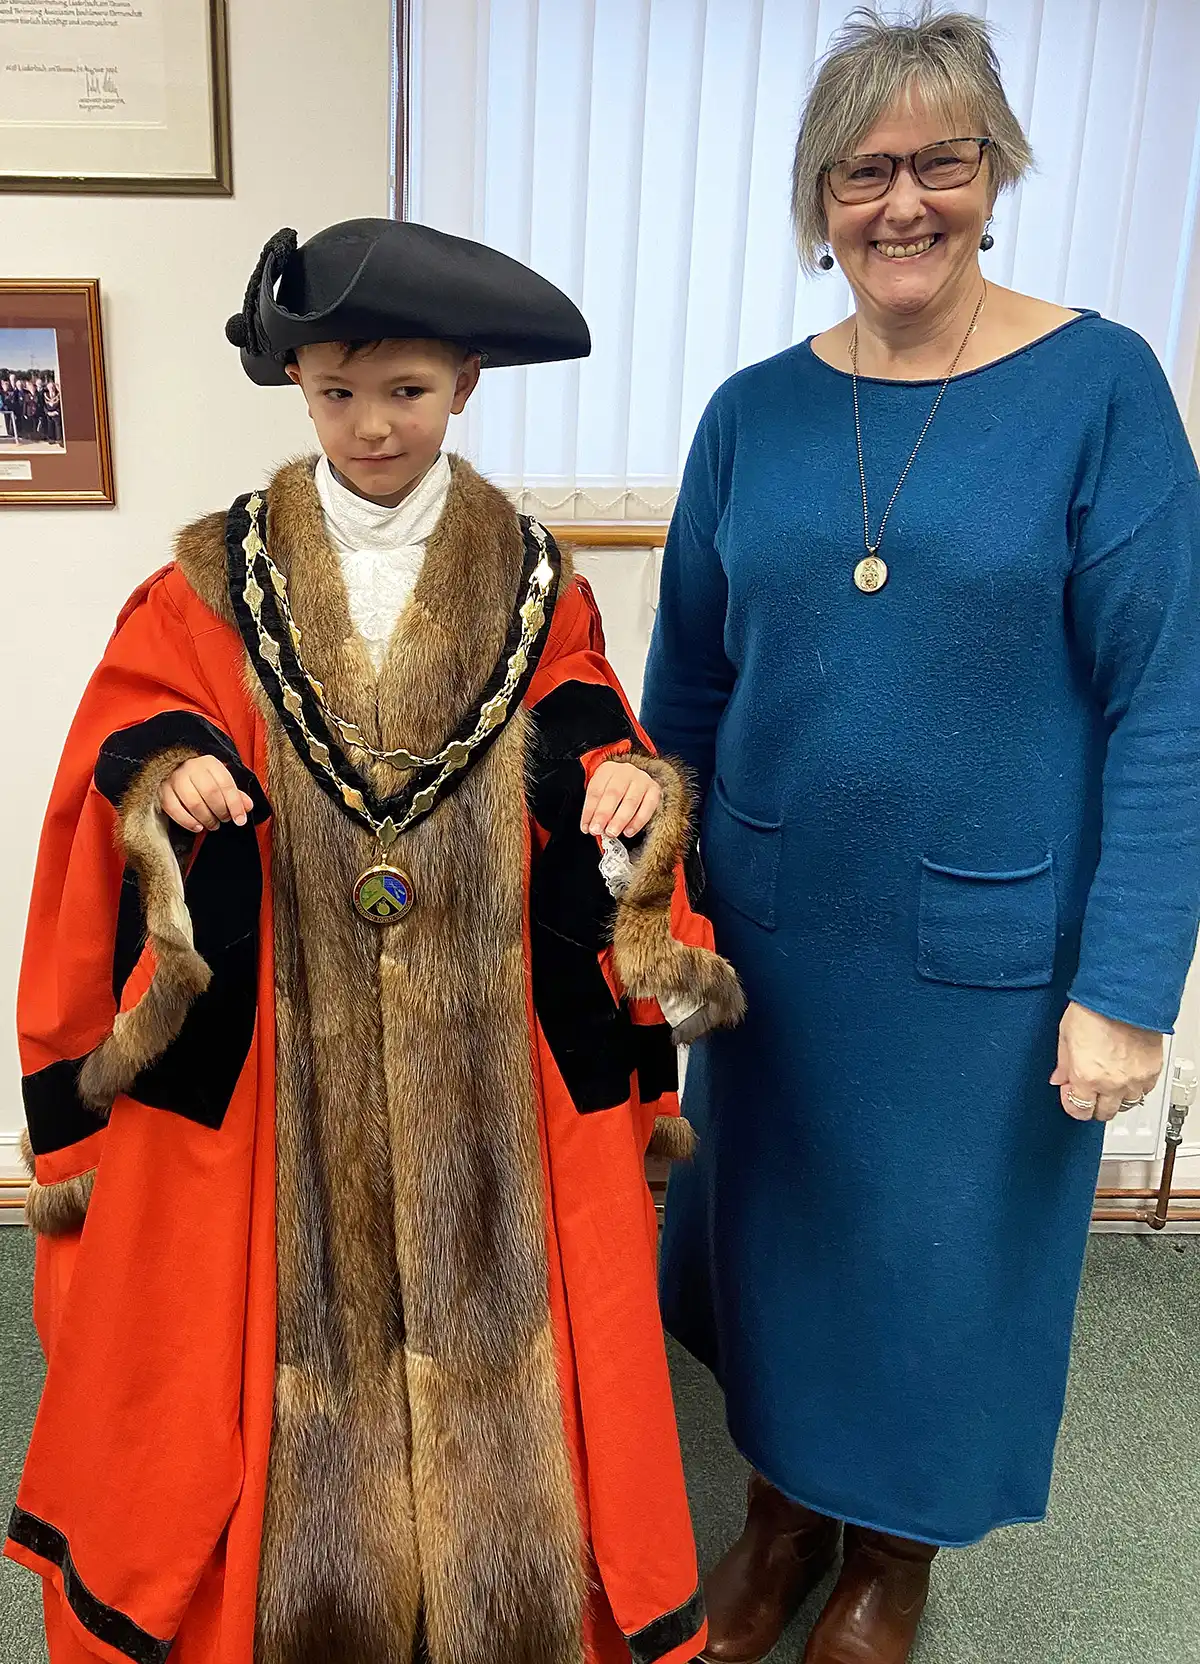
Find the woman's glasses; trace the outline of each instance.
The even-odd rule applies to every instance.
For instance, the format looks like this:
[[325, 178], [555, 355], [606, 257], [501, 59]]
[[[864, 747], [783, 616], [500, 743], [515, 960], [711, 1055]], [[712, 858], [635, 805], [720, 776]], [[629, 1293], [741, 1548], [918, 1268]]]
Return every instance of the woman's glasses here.
[[895, 155], [884, 153], [855, 155], [832, 163], [824, 170], [833, 196], [839, 202], [847, 205], [860, 204], [880, 199], [888, 193], [901, 166], [908, 165], [921, 188], [935, 191], [952, 189], [971, 183], [979, 173], [984, 152], [994, 141], [985, 137], [949, 139], [925, 146], [907, 155]]

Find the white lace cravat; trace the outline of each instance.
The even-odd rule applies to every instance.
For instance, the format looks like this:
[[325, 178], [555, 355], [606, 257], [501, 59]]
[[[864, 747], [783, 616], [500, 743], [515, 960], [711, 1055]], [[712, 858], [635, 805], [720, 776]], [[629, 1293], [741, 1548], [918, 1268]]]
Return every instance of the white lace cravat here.
[[414, 490], [397, 507], [387, 508], [360, 497], [337, 480], [324, 454], [316, 464], [315, 483], [330, 541], [338, 554], [347, 591], [351, 620], [363, 639], [376, 673], [381, 670], [398, 618], [411, 597], [424, 560], [426, 542], [442, 516], [452, 476], [449, 460], [442, 453]]

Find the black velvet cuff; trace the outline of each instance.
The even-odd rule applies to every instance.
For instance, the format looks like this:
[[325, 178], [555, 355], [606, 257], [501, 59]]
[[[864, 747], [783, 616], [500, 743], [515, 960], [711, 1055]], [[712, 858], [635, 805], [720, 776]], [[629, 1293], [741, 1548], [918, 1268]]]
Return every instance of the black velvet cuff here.
[[636, 743], [637, 736], [620, 696], [610, 685], [571, 680], [563, 683], [534, 707], [538, 739], [534, 768], [536, 774], [538, 761], [551, 764], [578, 758], [587, 752], [626, 741]]
[[98, 1131], [104, 1124], [103, 1119], [86, 1105], [79, 1095], [78, 1080], [86, 1056], [75, 1059], [58, 1061], [22, 1078], [22, 1090], [30, 1144], [35, 1155], [47, 1155], [77, 1144]]
[[698, 1633], [705, 1618], [705, 1607], [702, 1590], [698, 1587], [691, 1598], [679, 1608], [667, 1613], [627, 1638], [629, 1649], [635, 1664], [651, 1664], [683, 1645]]
[[245, 766], [230, 738], [208, 720], [194, 712], [172, 709], [110, 734], [101, 746], [94, 773], [95, 786], [118, 811], [133, 780], [156, 755], [181, 747], [193, 750], [199, 755], [215, 755], [229, 770], [237, 786], [252, 799], [251, 821], [256, 825], [270, 816], [271, 807], [255, 774]]

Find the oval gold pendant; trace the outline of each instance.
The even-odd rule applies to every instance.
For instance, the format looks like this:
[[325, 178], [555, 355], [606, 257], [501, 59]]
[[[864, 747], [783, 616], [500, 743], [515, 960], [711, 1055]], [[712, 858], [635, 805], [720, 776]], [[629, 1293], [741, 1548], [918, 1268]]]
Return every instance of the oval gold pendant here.
[[353, 893], [353, 903], [360, 916], [376, 924], [389, 924], [403, 918], [412, 908], [415, 898], [412, 882], [406, 874], [397, 868], [382, 863], [371, 867], [361, 873], [355, 882]]
[[878, 555], [869, 555], [859, 562], [854, 571], [854, 583], [861, 592], [868, 594], [874, 593], [883, 588], [889, 579], [887, 564]]

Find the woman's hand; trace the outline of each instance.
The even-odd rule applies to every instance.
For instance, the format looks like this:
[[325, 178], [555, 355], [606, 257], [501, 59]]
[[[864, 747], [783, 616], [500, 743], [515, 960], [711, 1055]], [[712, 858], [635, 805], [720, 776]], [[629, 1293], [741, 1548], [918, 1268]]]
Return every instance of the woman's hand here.
[[1059, 1087], [1062, 1104], [1067, 1114], [1078, 1120], [1111, 1120], [1121, 1109], [1134, 1107], [1155, 1085], [1163, 1067], [1163, 1038], [1160, 1033], [1137, 1028], [1071, 1003], [1060, 1024], [1058, 1064], [1049, 1082]]
[[592, 777], [585, 800], [580, 829], [586, 834], [615, 838], [622, 835], [635, 836], [647, 826], [661, 803], [662, 794], [659, 785], [646, 773], [632, 764], [613, 760], [603, 763]]
[[189, 759], [178, 766], [160, 788], [159, 801], [164, 814], [187, 831], [195, 833], [215, 829], [223, 822], [233, 820], [236, 825], [244, 825], [253, 807], [253, 799], [238, 788], [228, 768], [216, 757], [207, 755]]

